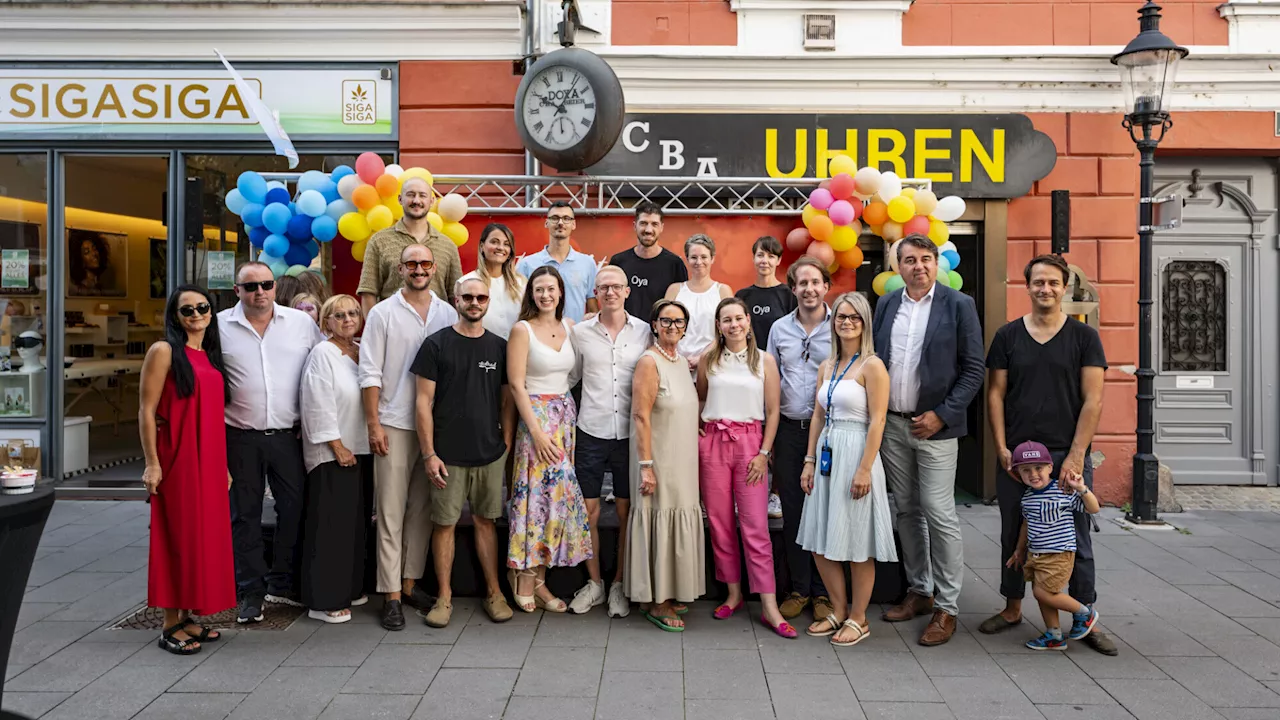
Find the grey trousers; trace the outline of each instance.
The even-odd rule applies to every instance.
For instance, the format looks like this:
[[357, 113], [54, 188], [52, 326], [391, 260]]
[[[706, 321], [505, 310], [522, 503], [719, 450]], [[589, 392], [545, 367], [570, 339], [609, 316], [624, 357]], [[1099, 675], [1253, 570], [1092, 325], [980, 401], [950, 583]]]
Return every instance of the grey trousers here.
[[890, 413], [880, 451], [890, 490], [894, 493], [897, 510], [897, 527], [902, 548], [901, 557], [911, 592], [926, 597], [934, 597], [936, 607], [954, 616], [958, 614], [958, 602], [964, 573], [962, 536], [954, 499], [954, 490], [959, 440], [921, 440], [911, 435], [909, 420]]

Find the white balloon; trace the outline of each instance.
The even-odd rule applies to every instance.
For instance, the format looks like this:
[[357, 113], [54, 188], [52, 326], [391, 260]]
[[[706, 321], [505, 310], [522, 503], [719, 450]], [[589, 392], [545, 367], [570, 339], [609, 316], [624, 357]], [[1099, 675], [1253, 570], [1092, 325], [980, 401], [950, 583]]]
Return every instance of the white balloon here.
[[288, 190], [287, 186], [284, 182], [276, 180], [268, 181], [267, 184], [268, 191], [276, 188]]
[[898, 272], [898, 251], [901, 240], [898, 240], [889, 245], [888, 253], [890, 268], [893, 272]]
[[363, 182], [356, 173], [342, 177], [338, 184], [338, 190], [341, 197], [347, 200], [351, 200], [354, 190], [360, 186]]
[[385, 173], [399, 179], [404, 172], [404, 168], [397, 164], [393, 164], [385, 166]]
[[465, 217], [468, 208], [467, 203], [464, 197], [455, 193], [449, 193], [440, 199], [437, 209], [437, 212], [445, 222], [459, 222]]
[[881, 174], [881, 181], [878, 193], [882, 200], [886, 203], [900, 195], [902, 187], [901, 180], [894, 172], [888, 171]]
[[957, 196], [947, 196], [939, 200], [937, 208], [933, 212], [932, 217], [943, 222], [951, 222], [957, 220], [964, 212], [966, 207], [964, 200]]
[[881, 186], [881, 174], [877, 169], [869, 167], [865, 167], [858, 170], [854, 176], [856, 192], [862, 194], [868, 197], [875, 194]]
[[958, 249], [954, 242], [949, 240], [939, 247], [939, 253], [950, 251], [956, 251], [958, 254]]

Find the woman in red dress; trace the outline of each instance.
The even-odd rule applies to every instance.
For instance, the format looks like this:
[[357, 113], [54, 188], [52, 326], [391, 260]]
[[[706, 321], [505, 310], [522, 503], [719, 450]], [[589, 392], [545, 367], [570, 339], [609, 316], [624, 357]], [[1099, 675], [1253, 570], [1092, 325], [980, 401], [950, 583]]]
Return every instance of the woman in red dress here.
[[165, 339], [150, 346], [142, 370], [139, 425], [146, 462], [143, 481], [152, 498], [148, 605], [165, 609], [164, 630], [158, 645], [173, 654], [187, 655], [200, 651], [202, 642], [218, 641], [220, 634], [196, 623], [192, 616], [207, 616], [236, 606], [228, 489], [231, 481], [228, 470], [224, 410], [229, 391], [224, 369], [216, 318], [205, 289], [185, 284], [170, 296], [165, 310]]

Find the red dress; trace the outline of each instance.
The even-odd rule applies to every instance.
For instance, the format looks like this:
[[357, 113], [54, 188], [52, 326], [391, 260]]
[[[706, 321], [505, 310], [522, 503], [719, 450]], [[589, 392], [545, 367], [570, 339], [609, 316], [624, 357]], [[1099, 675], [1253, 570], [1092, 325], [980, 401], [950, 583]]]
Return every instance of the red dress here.
[[236, 606], [236, 600], [229, 500], [223, 381], [221, 373], [213, 367], [204, 352], [183, 347], [194, 371], [194, 392], [187, 398], [179, 398], [172, 372], [166, 380], [157, 410], [157, 450], [163, 474], [157, 493], [152, 499], [148, 603], [152, 607], [188, 610], [204, 617]]

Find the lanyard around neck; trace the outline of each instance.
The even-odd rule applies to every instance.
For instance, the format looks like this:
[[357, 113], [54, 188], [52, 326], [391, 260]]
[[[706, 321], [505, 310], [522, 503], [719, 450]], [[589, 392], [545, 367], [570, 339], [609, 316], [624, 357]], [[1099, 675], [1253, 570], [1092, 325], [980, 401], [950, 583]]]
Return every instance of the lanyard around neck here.
[[824, 425], [829, 427], [832, 421], [833, 410], [832, 405], [835, 386], [840, 382], [851, 367], [859, 359], [860, 353], [856, 353], [836, 378], [829, 380], [827, 394], [827, 399]]

